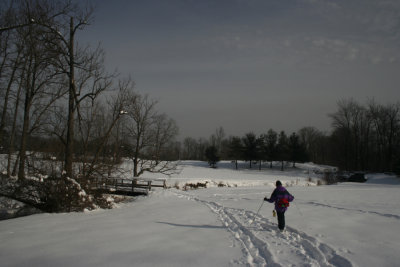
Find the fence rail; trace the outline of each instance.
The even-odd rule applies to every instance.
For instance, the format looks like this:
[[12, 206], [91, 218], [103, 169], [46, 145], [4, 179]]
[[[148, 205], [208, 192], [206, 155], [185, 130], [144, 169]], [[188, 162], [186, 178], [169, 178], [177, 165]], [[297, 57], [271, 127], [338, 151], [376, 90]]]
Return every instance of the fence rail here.
[[147, 194], [154, 187], [159, 187], [166, 188], [166, 180], [164, 179], [148, 180], [150, 179], [129, 179], [107, 178], [94, 178], [89, 181], [89, 186], [91, 189], [104, 191], [117, 194]]

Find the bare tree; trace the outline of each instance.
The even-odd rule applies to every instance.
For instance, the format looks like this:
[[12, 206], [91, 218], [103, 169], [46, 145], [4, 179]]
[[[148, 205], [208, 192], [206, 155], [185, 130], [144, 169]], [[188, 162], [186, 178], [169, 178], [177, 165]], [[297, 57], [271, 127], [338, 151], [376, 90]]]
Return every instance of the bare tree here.
[[[344, 166], [347, 171], [349, 168], [356, 169], [362, 169], [365, 165], [365, 160], [361, 157], [367, 153], [364, 150], [369, 146], [367, 146], [370, 133], [371, 121], [366, 109], [355, 101], [351, 99], [349, 100], [342, 100], [338, 102], [339, 111], [329, 116], [333, 119], [332, 125], [336, 131], [335, 136], [340, 138], [337, 140], [342, 140], [344, 159]], [[342, 138], [338, 137], [342, 135]]]
[[[26, 59], [24, 65], [22, 68], [17, 86], [17, 91], [15, 95], [15, 102], [14, 106], [12, 124], [10, 132], [9, 143], [8, 157], [7, 170], [7, 176], [13, 175], [14, 177], [16, 174], [16, 168], [18, 164], [16, 163], [14, 164], [13, 173], [11, 173], [12, 158], [15, 151], [14, 145], [16, 136], [17, 129], [17, 120], [20, 102], [21, 100], [21, 94], [23, 83], [23, 79], [25, 76], [26, 66], [27, 62]], [[18, 161], [19, 161], [19, 157], [17, 157], [17, 161]]]
[[[24, 103], [22, 129], [20, 147], [20, 155], [18, 177], [22, 179], [25, 177], [25, 168], [27, 141], [28, 136], [39, 126], [40, 119], [52, 104], [57, 99], [61, 96], [60, 87], [54, 84], [58, 83], [57, 77], [59, 74], [51, 63], [52, 60], [56, 55], [46, 48], [44, 40], [51, 38], [39, 28], [31, 27], [20, 29], [20, 33], [26, 44], [23, 54], [26, 61], [26, 70], [23, 79]], [[22, 10], [31, 14], [33, 10]], [[58, 87], [58, 91], [53, 89]], [[38, 12], [43, 11], [39, 9]]]
[[[99, 47], [95, 49], [78, 47], [75, 34], [87, 25], [91, 16], [91, 9], [84, 9], [68, 0], [15, 0], [10, 7], [13, 20], [4, 22], [3, 9], [0, 10], [0, 64], [1, 112], [0, 131], [2, 136], [4, 129], [10, 132], [9, 161], [7, 169], [9, 175], [12, 167], [11, 161], [14, 148], [14, 139], [20, 136], [19, 153], [19, 163], [14, 164], [14, 169], [18, 166], [19, 179], [16, 186], [20, 192], [27, 191], [48, 199], [47, 204], [57, 206], [53, 210], [69, 210], [77, 205], [91, 205], [91, 200], [80, 198], [80, 185], [73, 178], [72, 162], [76, 148], [73, 142], [82, 138], [74, 132], [76, 127], [80, 127], [93, 118], [94, 125], [87, 143], [97, 145], [89, 148], [90, 160], [85, 167], [85, 174], [89, 175], [95, 173], [99, 165], [106, 157], [106, 149], [113, 131], [123, 113], [121, 107], [125, 97], [111, 101], [109, 108], [101, 102], [99, 96], [108, 89], [114, 76], [106, 74], [104, 70], [103, 52]], [[54, 175], [41, 184], [30, 185], [30, 179], [24, 179], [27, 166], [36, 168], [29, 159], [26, 152], [32, 147], [37, 150], [42, 149], [29, 140], [35, 140], [41, 144], [55, 144], [54, 138], [50, 139], [48, 133], [55, 134], [59, 139], [58, 144], [64, 144], [64, 163], [65, 174], [62, 179], [51, 179], [58, 177]], [[10, 103], [15, 103], [14, 107], [10, 109]], [[64, 198], [67, 194], [71, 198]], [[13, 196], [21, 196], [19, 193]], [[108, 99], [114, 98], [109, 95]]]
[[[1, 31], [0, 34], [0, 96], [2, 107], [1, 111], [0, 126], [0, 145], [2, 146], [4, 142], [3, 138], [5, 134], [6, 120], [8, 112], [8, 107], [10, 99], [10, 94], [12, 90], [12, 86], [15, 80], [15, 75], [17, 71], [20, 59], [21, 51], [16, 45], [15, 38], [15, 34], [11, 31]], [[1, 3], [0, 6], [0, 25], [9, 25], [14, 24], [14, 10], [11, 4]]]
[[185, 160], [190, 159], [194, 159], [195, 152], [197, 144], [196, 140], [194, 138], [190, 137], [186, 137], [183, 141], [182, 158], [183, 159]]
[[[133, 82], [128, 80], [126, 81], [120, 81], [118, 85], [118, 94], [115, 96], [111, 96], [109, 101], [107, 101], [107, 105], [99, 104], [92, 102], [91, 106], [87, 108], [87, 114], [84, 119], [81, 115], [79, 126], [83, 149], [82, 154], [82, 173], [84, 177], [90, 177], [95, 173], [98, 175], [103, 176], [106, 172], [109, 176], [112, 165], [117, 165], [117, 161], [110, 159], [117, 153], [116, 149], [119, 149], [120, 139], [119, 133], [120, 129], [120, 125], [119, 121], [122, 116], [127, 114], [128, 98], [129, 93], [133, 88]], [[107, 145], [111, 146], [114, 145], [114, 153], [108, 152], [106, 150]], [[115, 127], [117, 132], [113, 140], [112, 136]]]
[[[29, 125], [29, 110], [32, 105], [33, 93], [39, 88], [44, 87], [44, 83], [38, 81], [38, 75], [46, 76], [42, 72], [44, 65], [53, 66], [57, 63], [62, 63], [58, 65], [59, 69], [65, 73], [69, 81], [69, 112], [70, 118], [68, 126], [67, 140], [67, 145], [66, 154], [71, 155], [70, 151], [72, 147], [75, 104], [77, 93], [76, 89], [75, 74], [76, 60], [76, 53], [74, 37], [77, 31], [87, 24], [91, 11], [81, 12], [79, 7], [70, 1], [28, 0], [21, 0], [19, 1], [11, 1], [16, 5], [10, 7], [10, 12], [13, 16], [13, 22], [7, 21], [6, 26], [1, 28], [1, 34], [15, 29], [21, 33], [18, 35], [24, 35], [25, 53], [30, 55], [26, 73], [25, 92], [25, 107], [22, 139], [21, 143], [23, 152], [26, 142], [26, 138], [25, 134], [28, 130]], [[68, 170], [72, 170], [72, 157], [66, 157], [68, 160]], [[19, 174], [22, 178], [23, 172], [24, 164], [20, 164], [20, 169]], [[24, 162], [24, 152], [20, 156]], [[74, 17], [78, 22], [74, 25]], [[68, 65], [68, 69], [63, 67]]]
[[377, 148], [379, 156], [378, 158], [380, 161], [378, 164], [381, 170], [393, 171], [395, 162], [395, 154], [399, 152], [395, 150], [397, 146], [398, 147], [400, 140], [399, 136], [400, 132], [400, 103], [394, 104], [390, 104], [385, 106], [377, 104], [373, 101], [370, 101], [369, 106], [369, 112], [370, 112], [376, 134], [377, 140]]
[[90, 62], [92, 58], [98, 58], [95, 51], [93, 55], [85, 49], [81, 50], [77, 49], [75, 37], [79, 30], [83, 30], [86, 25], [88, 25], [92, 15], [93, 9], [87, 8], [82, 8], [78, 5], [73, 4], [71, 1], [63, 1], [49, 2], [45, 0], [36, 0], [35, 4], [44, 10], [45, 18], [41, 17], [29, 16], [33, 20], [35, 24], [40, 26], [53, 36], [52, 40], [48, 38], [46, 44], [55, 48], [53, 51], [61, 56], [54, 59], [53, 64], [57, 65], [61, 72], [64, 73], [68, 81], [68, 106], [67, 125], [65, 147], [65, 162], [64, 166], [66, 175], [73, 178], [73, 161], [74, 147], [75, 125], [76, 113], [79, 106], [79, 102], [86, 97], [90, 97], [97, 94], [97, 92], [90, 92], [79, 98], [81, 87], [77, 84], [76, 69], [90, 71], [86, 69], [88, 61]]
[[303, 127], [298, 132], [301, 143], [303, 143], [309, 157], [312, 162], [326, 164], [327, 153], [326, 148], [326, 142], [327, 136], [321, 131], [314, 127]]
[[160, 158], [161, 152], [172, 141], [178, 132], [178, 128], [173, 120], [168, 119], [166, 115], [158, 113], [156, 109], [157, 102], [150, 99], [147, 95], [143, 96], [133, 92], [130, 97], [130, 104], [127, 110], [128, 113], [125, 120], [127, 136], [128, 140], [126, 141], [125, 148], [133, 162], [133, 176], [137, 177], [141, 175], [145, 172], [152, 172], [170, 174], [176, 169], [176, 165]]
[[210, 137], [210, 142], [211, 146], [213, 146], [217, 149], [217, 153], [220, 154], [221, 154], [222, 144], [223, 140], [225, 137], [225, 132], [223, 128], [224, 127], [220, 127], [216, 129], [215, 134], [212, 134]]
[[177, 136], [178, 132], [178, 128], [175, 121], [170, 118], [168, 118], [166, 114], [160, 114], [155, 117], [154, 128], [154, 143], [152, 155], [153, 153], [155, 160], [156, 165], [160, 163], [158, 161], [163, 160], [162, 155], [168, 153], [166, 150], [171, 141]]

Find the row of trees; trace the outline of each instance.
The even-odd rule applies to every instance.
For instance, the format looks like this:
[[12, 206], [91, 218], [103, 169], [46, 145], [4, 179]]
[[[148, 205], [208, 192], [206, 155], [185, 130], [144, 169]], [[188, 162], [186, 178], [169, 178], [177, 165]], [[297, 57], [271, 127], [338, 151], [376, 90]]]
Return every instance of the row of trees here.
[[332, 120], [333, 131], [331, 135], [331, 140], [334, 145], [331, 152], [335, 161], [342, 169], [351, 170], [366, 170], [377, 171], [400, 172], [400, 103], [382, 105], [373, 100], [369, 100], [367, 104], [363, 105], [354, 100], [343, 100], [338, 102], [338, 110], [330, 116]]
[[283, 169], [283, 162], [294, 162], [311, 161], [316, 163], [336, 166], [343, 170], [360, 171], [400, 172], [400, 103], [383, 105], [370, 100], [365, 106], [352, 99], [338, 101], [338, 111], [328, 115], [332, 122], [332, 132], [328, 134], [313, 127], [305, 127], [287, 136], [284, 130], [278, 133], [271, 129], [267, 133], [257, 136], [253, 133], [249, 133], [242, 137], [231, 137], [226, 138], [223, 129], [219, 128], [209, 139], [200, 139], [186, 138], [183, 142], [181, 158], [188, 159], [207, 160], [214, 164], [220, 159], [239, 160], [247, 160], [252, 168], [252, 162], [258, 162], [261, 169], [261, 161], [280, 161]]
[[[235, 160], [236, 170], [238, 167], [238, 160], [248, 161], [250, 169], [256, 163], [261, 170], [261, 163], [266, 161], [270, 162], [269, 168], [272, 168], [272, 161], [280, 161], [282, 171], [284, 166], [284, 161], [291, 161], [294, 167], [296, 162], [303, 162], [307, 160], [306, 146], [301, 142], [300, 137], [297, 133], [293, 133], [289, 136], [283, 131], [278, 133], [271, 128], [266, 134], [257, 135], [251, 132], [247, 133], [243, 137], [231, 136], [228, 138], [224, 138], [223, 129], [219, 128], [216, 132], [216, 134], [211, 136], [209, 141], [205, 141], [204, 139], [200, 139], [200, 146], [196, 146], [196, 141], [189, 138], [185, 139], [184, 144], [191, 144], [190, 148], [197, 148], [192, 150], [196, 152], [191, 157], [202, 156], [195, 159], [208, 160], [213, 167], [218, 160], [223, 159]], [[184, 145], [183, 151], [183, 155], [190, 158], [189, 149]], [[197, 152], [202, 150], [203, 147], [205, 152], [203, 156]]]
[[[19, 180], [24, 180], [27, 175], [48, 175], [54, 178], [85, 178], [108, 175], [117, 170], [122, 156], [131, 158], [133, 163], [133, 176], [139, 176], [145, 171], [170, 172], [175, 167], [162, 161], [178, 132], [177, 124], [166, 115], [157, 111], [157, 103], [148, 96], [135, 92], [133, 80], [120, 78], [116, 73], [109, 73], [105, 70], [104, 53], [100, 46], [82, 46], [78, 41], [78, 32], [83, 31], [92, 21], [93, 9], [70, 0], [12, 0], [0, 2], [0, 148], [2, 153], [7, 155], [6, 171], [8, 176], [18, 176]], [[43, 155], [57, 163], [57, 167], [43, 162]], [[34, 161], [39, 158], [40, 162]]]
[[[118, 79], [115, 73], [110, 74], [105, 71], [103, 50], [99, 47], [80, 46], [76, 37], [78, 31], [84, 30], [91, 20], [92, 9], [74, 4], [72, 1], [26, 0], [2, 2], [0, 18], [1, 27], [0, 60], [0, 96], [1, 104], [0, 139], [2, 151], [8, 154], [7, 175], [17, 175], [22, 180], [27, 174], [26, 168], [33, 165], [27, 151], [42, 151], [51, 152], [64, 162], [62, 169], [66, 176], [74, 178], [77, 174], [87, 177], [93, 174], [103, 175], [105, 170], [114, 167], [119, 157], [123, 155], [131, 158], [134, 164], [133, 176], [138, 176], [145, 171], [166, 171], [171, 168], [164, 165], [160, 159], [178, 132], [177, 126], [173, 120], [158, 112], [156, 108], [157, 102], [144, 95], [135, 92], [133, 82], [129, 79]], [[38, 147], [37, 140], [48, 145]], [[80, 164], [79, 172], [75, 167], [78, 160]]]

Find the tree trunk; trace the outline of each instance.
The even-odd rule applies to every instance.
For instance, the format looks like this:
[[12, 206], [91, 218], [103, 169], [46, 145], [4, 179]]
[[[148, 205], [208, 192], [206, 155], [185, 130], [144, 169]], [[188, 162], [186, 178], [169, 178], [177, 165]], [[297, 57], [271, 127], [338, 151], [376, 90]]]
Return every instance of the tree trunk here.
[[74, 127], [75, 105], [75, 92], [76, 94], [74, 71], [74, 26], [73, 19], [71, 16], [70, 21], [70, 28], [69, 53], [69, 64], [70, 70], [69, 77], [69, 96], [68, 111], [67, 134], [66, 142], [65, 161], [65, 168], [66, 176], [73, 177], [73, 151]]
[[138, 159], [136, 156], [133, 161], [134, 166], [133, 173], [133, 177], [138, 177]]
[[27, 90], [26, 95], [24, 113], [23, 123], [23, 127], [21, 135], [20, 154], [18, 177], [20, 179], [24, 179], [25, 177], [25, 171], [26, 151], [27, 139], [28, 135], [29, 125], [29, 121], [30, 115], [29, 117], [30, 107], [30, 90]]
[[6, 91], [4, 98], [3, 109], [1, 117], [0, 128], [0, 142], [4, 141], [3, 140], [3, 132], [5, 125], [6, 116], [8, 107], [9, 96], [11, 89], [12, 84], [13, 84], [16, 71], [18, 66], [20, 55], [20, 51], [18, 51], [18, 54], [14, 64], [12, 72], [7, 86]]
[[31, 103], [31, 93], [35, 85], [35, 71], [36, 71], [33, 52], [30, 56], [29, 61], [28, 71], [26, 80], [25, 97], [24, 109], [23, 122], [23, 127], [21, 135], [20, 148], [19, 156], [19, 160], [18, 179], [25, 179], [25, 169], [26, 153], [27, 137], [29, 129], [29, 121], [30, 117], [29, 115]]
[[11, 174], [11, 164], [12, 156], [14, 152], [14, 144], [16, 128], [16, 124], [17, 120], [19, 103], [20, 99], [20, 95], [22, 87], [23, 82], [23, 78], [25, 74], [26, 63], [26, 61], [21, 75], [21, 79], [19, 84], [17, 93], [13, 119], [13, 122], [11, 130], [10, 139], [9, 152], [7, 166], [7, 175], [10, 176]]

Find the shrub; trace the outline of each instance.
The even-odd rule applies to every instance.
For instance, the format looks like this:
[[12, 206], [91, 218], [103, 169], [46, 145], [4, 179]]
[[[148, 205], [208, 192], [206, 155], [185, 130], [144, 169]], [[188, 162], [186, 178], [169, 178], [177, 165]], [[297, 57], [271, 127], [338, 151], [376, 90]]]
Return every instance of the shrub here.
[[186, 183], [183, 188], [184, 191], [188, 190], [189, 189], [207, 188], [207, 184], [210, 182], [207, 181], [203, 183], [199, 182], [195, 183]]
[[332, 184], [336, 184], [338, 181], [338, 175], [337, 177], [336, 173], [328, 171], [325, 171], [324, 173], [323, 180], [324, 180], [326, 184], [330, 185]]
[[226, 186], [222, 181], [218, 183], [218, 187], [222, 187]]

